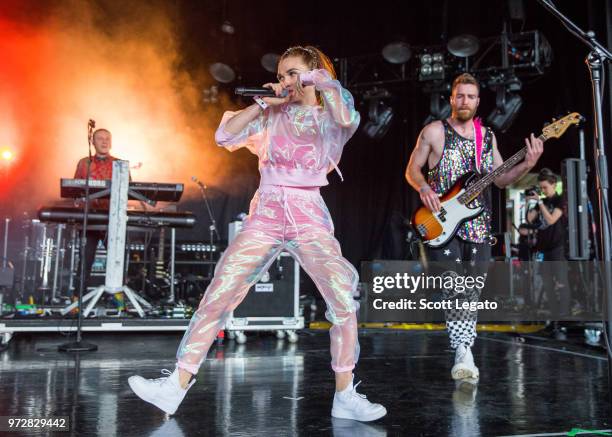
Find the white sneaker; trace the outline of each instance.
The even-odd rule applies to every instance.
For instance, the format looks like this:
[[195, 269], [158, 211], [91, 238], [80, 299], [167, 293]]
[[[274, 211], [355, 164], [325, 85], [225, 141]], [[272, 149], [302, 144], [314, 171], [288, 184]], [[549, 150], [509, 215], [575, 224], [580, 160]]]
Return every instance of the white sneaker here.
[[143, 400], [152, 404], [159, 408], [168, 414], [174, 414], [181, 403], [190, 387], [195, 383], [195, 379], [191, 380], [185, 390], [180, 385], [178, 367], [172, 372], [166, 369], [162, 369], [161, 373], [167, 376], [155, 379], [146, 379], [140, 376], [131, 376], [128, 380], [129, 386], [135, 394]]
[[362, 381], [358, 382], [353, 388], [352, 380], [344, 391], [340, 392], [335, 391], [331, 415], [336, 418], [356, 420], [364, 422], [376, 420], [386, 415], [387, 411], [382, 405], [373, 403], [367, 400], [365, 395], [357, 393], [356, 388]]
[[473, 356], [470, 347], [461, 344], [456, 348], [455, 363], [451, 371], [452, 379], [457, 380], [469, 379], [476, 380], [479, 378], [479, 369], [475, 366]]

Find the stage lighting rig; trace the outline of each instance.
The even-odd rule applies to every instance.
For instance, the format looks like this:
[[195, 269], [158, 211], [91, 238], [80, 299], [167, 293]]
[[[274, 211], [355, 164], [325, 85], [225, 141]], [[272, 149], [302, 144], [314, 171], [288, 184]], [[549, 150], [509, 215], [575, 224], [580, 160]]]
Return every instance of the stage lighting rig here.
[[431, 53], [427, 50], [419, 55], [418, 80], [421, 81], [428, 81], [443, 80], [445, 76], [446, 63], [445, 58], [445, 52], [437, 50]]
[[375, 140], [380, 140], [385, 136], [389, 129], [394, 116], [393, 108], [384, 101], [392, 96], [387, 90], [381, 89], [373, 89], [364, 94], [363, 99], [368, 102], [368, 120], [363, 127], [364, 133], [369, 137]]
[[481, 83], [496, 92], [496, 105], [494, 110], [487, 116], [487, 121], [492, 127], [501, 132], [507, 131], [520, 111], [523, 102], [521, 97], [518, 93], [522, 88], [522, 82], [514, 75], [509, 76], [504, 73], [500, 73], [499, 75], [485, 79]]

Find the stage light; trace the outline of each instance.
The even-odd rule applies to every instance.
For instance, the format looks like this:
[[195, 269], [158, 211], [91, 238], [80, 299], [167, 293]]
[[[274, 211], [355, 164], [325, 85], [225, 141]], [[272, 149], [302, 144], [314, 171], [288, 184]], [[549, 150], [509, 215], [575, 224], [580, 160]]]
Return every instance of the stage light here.
[[215, 80], [222, 83], [228, 83], [232, 82], [235, 78], [235, 73], [233, 69], [229, 65], [219, 62], [213, 64], [209, 66], [209, 71]]
[[364, 133], [369, 137], [375, 140], [380, 140], [385, 136], [389, 129], [394, 116], [393, 108], [387, 105], [383, 100], [384, 97], [390, 97], [389, 93], [386, 91], [380, 91], [366, 96], [365, 98], [369, 100], [368, 122], [363, 126]]
[[218, 86], [216, 85], [212, 85], [211, 87], [203, 90], [203, 102], [206, 103], [217, 103], [218, 101]]
[[440, 52], [437, 52], [432, 54], [426, 53], [421, 54], [419, 58], [421, 64], [418, 71], [419, 73], [419, 81], [439, 80], [444, 79], [445, 67], [445, 59], [444, 54]]
[[382, 50], [382, 55], [385, 60], [390, 63], [395, 64], [403, 64], [407, 62], [411, 57], [412, 52], [409, 45], [402, 41], [398, 41], [387, 44]]
[[222, 32], [229, 35], [233, 35], [235, 32], [235, 28], [232, 24], [232, 23], [227, 20], [226, 21], [225, 20], [221, 26], [221, 28]]
[[432, 56], [432, 60], [434, 64], [437, 63], [442, 63], [444, 59], [443, 54], [441, 53], [434, 53]]
[[0, 156], [3, 161], [8, 162], [12, 161], [14, 158], [14, 153], [9, 149], [4, 148], [0, 153]]
[[466, 58], [472, 56], [478, 52], [480, 45], [478, 38], [472, 35], [464, 34], [454, 37], [448, 42], [447, 47], [450, 53], [457, 57]]
[[422, 64], [431, 64], [432, 60], [432, 56], [430, 54], [426, 53], [422, 55], [421, 54], [420, 60]]
[[489, 125], [503, 133], [503, 132], [507, 131], [514, 121], [522, 106], [522, 99], [520, 95], [511, 93], [503, 87], [498, 90], [496, 101], [496, 107], [487, 118], [487, 121]]
[[421, 66], [420, 70], [420, 74], [425, 77], [426, 76], [430, 76], [432, 73], [432, 66], [429, 64], [425, 64]]
[[451, 115], [451, 107], [447, 98], [445, 98], [441, 92], [432, 92], [430, 98], [430, 115], [426, 119], [423, 124], [426, 125], [436, 120], [443, 120], [447, 118]]
[[267, 71], [271, 73], [277, 73], [277, 69], [278, 63], [280, 59], [280, 55], [273, 53], [265, 53], [261, 58], [260, 62], [263, 68]]

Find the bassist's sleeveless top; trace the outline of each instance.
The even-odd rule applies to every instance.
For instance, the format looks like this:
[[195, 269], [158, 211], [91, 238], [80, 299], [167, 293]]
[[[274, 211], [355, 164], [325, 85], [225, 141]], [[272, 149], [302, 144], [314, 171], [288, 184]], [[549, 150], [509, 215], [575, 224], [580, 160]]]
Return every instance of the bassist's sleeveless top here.
[[[458, 179], [470, 171], [482, 175], [493, 171], [493, 135], [491, 129], [487, 127], [483, 139], [480, 172], [476, 171], [475, 153], [476, 147], [475, 140], [465, 138], [458, 133], [446, 120], [442, 120], [445, 133], [445, 140], [442, 155], [439, 161], [427, 174], [427, 182], [436, 193], [442, 194], [449, 190]], [[480, 215], [460, 225], [456, 235], [464, 240], [476, 243], [483, 243], [488, 240], [491, 229], [491, 190], [489, 186], [480, 196], [469, 204], [470, 207], [484, 205], [485, 209]]]

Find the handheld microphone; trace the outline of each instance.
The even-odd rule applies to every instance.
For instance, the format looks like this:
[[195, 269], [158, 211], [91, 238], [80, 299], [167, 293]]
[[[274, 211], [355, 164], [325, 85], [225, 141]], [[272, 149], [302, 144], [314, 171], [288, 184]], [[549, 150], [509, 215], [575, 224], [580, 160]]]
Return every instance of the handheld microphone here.
[[283, 90], [280, 96], [276, 96], [276, 95], [273, 89], [264, 87], [235, 87], [235, 95], [241, 95], [247, 97], [252, 97], [256, 96], [265, 97], [276, 97], [283, 98], [288, 95], [288, 90]]

